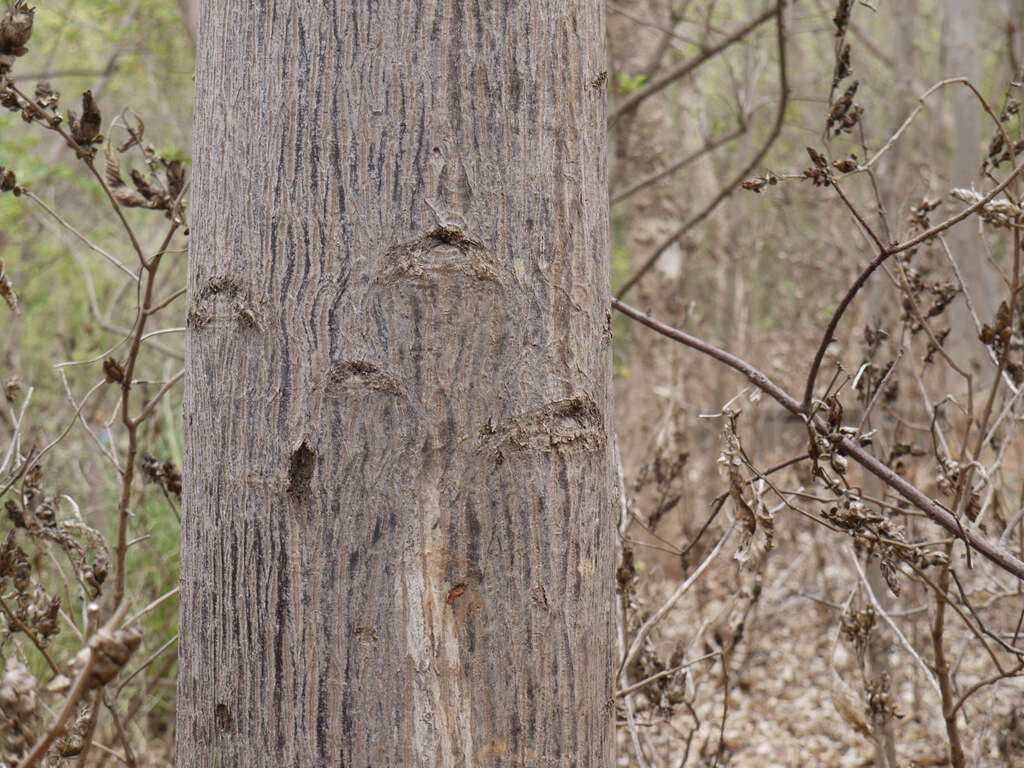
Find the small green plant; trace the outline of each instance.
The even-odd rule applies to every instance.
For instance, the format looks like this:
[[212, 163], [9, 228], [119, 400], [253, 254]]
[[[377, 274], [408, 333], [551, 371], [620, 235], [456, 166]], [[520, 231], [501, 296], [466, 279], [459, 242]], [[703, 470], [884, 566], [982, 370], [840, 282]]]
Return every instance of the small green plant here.
[[617, 78], [617, 86], [621, 95], [630, 95], [644, 86], [650, 81], [649, 75], [642, 74], [631, 76], [624, 73], [620, 73]]

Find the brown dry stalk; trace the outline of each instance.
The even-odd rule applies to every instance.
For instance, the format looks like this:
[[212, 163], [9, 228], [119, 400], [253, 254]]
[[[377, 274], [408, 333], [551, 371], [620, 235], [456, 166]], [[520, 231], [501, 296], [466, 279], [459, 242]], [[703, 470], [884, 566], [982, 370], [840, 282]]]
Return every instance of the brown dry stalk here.
[[1000, 183], [981, 199], [940, 223], [912, 238], [881, 250], [864, 269], [845, 294], [832, 316], [816, 352], [807, 380], [801, 411], [808, 412], [819, 370], [826, 350], [833, 340], [836, 328], [853, 300], [877, 268], [888, 259], [936, 236], [980, 210], [1013, 182], [1024, 171], [1024, 166], [1018, 166]]
[[[17, 768], [32, 768], [44, 757], [49, 748], [65, 731], [68, 721], [77, 708], [79, 700], [87, 692], [91, 677], [92, 669], [97, 653], [90, 645], [85, 645], [85, 660], [79, 673], [56, 720], [49, 726], [44, 734], [18, 765]], [[120, 623], [127, 609], [127, 603], [122, 603], [106, 622], [101, 631], [112, 634]]]
[[[1005, 549], [981, 536], [974, 525], [966, 520], [962, 523], [933, 499], [882, 462], [853, 440], [843, 436], [836, 444], [839, 452], [851, 458], [919, 509], [933, 521], [957, 538], [962, 538], [975, 550], [1006, 572], [1024, 581], [1024, 562]], [[612, 299], [613, 308], [664, 336], [694, 349], [740, 372], [759, 389], [773, 398], [788, 411], [803, 419], [808, 419], [800, 402], [756, 367], [732, 354], [681, 330], [671, 327], [617, 299]], [[819, 415], [809, 419], [814, 428], [823, 435], [829, 431]]]
[[[934, 655], [934, 666], [941, 693], [942, 710], [950, 751], [950, 757], [953, 768], [965, 768], [965, 759], [957, 719], [951, 671], [945, 653], [944, 620], [946, 602], [939, 596], [948, 593], [950, 568], [942, 565], [938, 579], [938, 586], [935, 597], [935, 613], [931, 628], [931, 637]], [[948, 557], [952, 550], [952, 543], [947, 543], [944, 551]]]

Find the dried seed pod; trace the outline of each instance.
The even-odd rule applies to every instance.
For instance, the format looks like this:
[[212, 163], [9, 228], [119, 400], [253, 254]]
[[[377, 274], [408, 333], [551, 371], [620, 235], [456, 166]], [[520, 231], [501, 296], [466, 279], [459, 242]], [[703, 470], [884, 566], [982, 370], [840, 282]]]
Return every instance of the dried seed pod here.
[[168, 193], [172, 201], [178, 197], [184, 187], [186, 175], [186, 167], [184, 162], [180, 160], [172, 160], [167, 165], [167, 171]]
[[0, 744], [0, 765], [16, 765], [38, 738], [40, 722], [39, 703], [37, 693], [37, 681], [27, 667], [15, 658], [8, 658], [5, 663], [3, 674], [0, 678], [0, 731], [3, 735], [3, 740]]
[[35, 631], [39, 640], [45, 644], [51, 636], [58, 634], [60, 629], [58, 619], [59, 610], [62, 599], [58, 596], [51, 596], [38, 585], [35, 590], [33, 603], [28, 608], [27, 617], [30, 625]]
[[17, 0], [11, 11], [0, 20], [0, 54], [15, 56], [24, 55], [27, 51], [26, 45], [31, 37], [33, 25], [35, 8], [31, 7], [23, 0]]
[[810, 158], [816, 167], [823, 169], [827, 167], [827, 159], [813, 148], [809, 146], [806, 149]]
[[40, 81], [36, 87], [34, 95], [37, 103], [44, 108], [55, 109], [59, 106], [59, 92], [53, 89], [48, 81]]
[[28, 668], [15, 658], [10, 658], [6, 662], [2, 679], [0, 679], [0, 702], [6, 710], [22, 716], [32, 714], [36, 708], [36, 693], [37, 681]]
[[850, 173], [858, 167], [858, 163], [856, 155], [850, 155], [849, 157], [841, 160], [833, 161], [832, 165], [838, 170], [843, 173]]
[[16, 543], [15, 530], [10, 530], [0, 547], [0, 579], [10, 577], [16, 590], [20, 593], [25, 592], [30, 585], [31, 568], [26, 552]]
[[79, 755], [86, 745], [92, 717], [94, 704], [90, 705], [84, 702], [79, 705], [78, 715], [68, 732], [54, 743], [54, 748], [61, 757], [71, 757]]
[[139, 646], [143, 636], [143, 630], [138, 624], [112, 631], [102, 628], [91, 638], [88, 648], [83, 648], [75, 658], [73, 666], [80, 670], [88, 660], [88, 655], [92, 652], [93, 658], [86, 689], [92, 689], [106, 684], [116, 676]]
[[[13, 111], [21, 111], [22, 105], [16, 94], [12, 91], [6, 89], [0, 88], [0, 106]], [[0, 74], [1, 76], [6, 65], [9, 58], [13, 63], [13, 58], [8, 56], [0, 55]], [[0, 80], [0, 84], [2, 84], [3, 80]]]
[[107, 554], [105, 550], [101, 548], [97, 551], [92, 565], [83, 565], [79, 572], [86, 583], [95, 590], [95, 595], [99, 595], [109, 572], [109, 562]]
[[145, 477], [152, 482], [159, 482], [161, 475], [159, 460], [149, 451], [143, 453], [142, 459], [140, 466]]
[[2, 297], [12, 312], [18, 313], [18, 298], [13, 286], [7, 278], [5, 266], [3, 260], [0, 260], [0, 297]]
[[82, 100], [83, 115], [79, 117], [73, 110], [68, 110], [72, 137], [76, 143], [83, 147], [87, 147], [104, 139], [100, 133], [101, 122], [101, 114], [90, 89], [83, 93]]
[[833, 22], [836, 28], [835, 37], [842, 37], [845, 33], [850, 21], [850, 16], [853, 3], [853, 0], [839, 0]]
[[111, 383], [119, 383], [124, 381], [124, 370], [120, 363], [112, 357], [105, 360], [103, 366], [104, 373], [107, 381]]
[[898, 578], [898, 571], [895, 564], [890, 556], [883, 556], [880, 562], [880, 571], [886, 583], [890, 590], [895, 596], [899, 596], [900, 592], [900, 586]]
[[833, 79], [833, 89], [840, 82], [852, 73], [851, 56], [851, 44], [845, 43], [837, 55], [836, 60], [836, 64]]
[[[18, 392], [21, 388], [21, 379], [17, 376], [13, 376], [2, 383], [5, 399], [12, 404], [15, 400]], [[0, 270], [4, 269], [1, 262], [0, 264]]]
[[167, 490], [175, 495], [180, 496], [182, 492], [182, 476], [180, 471], [171, 461], [166, 461], [163, 465], [161, 469]]

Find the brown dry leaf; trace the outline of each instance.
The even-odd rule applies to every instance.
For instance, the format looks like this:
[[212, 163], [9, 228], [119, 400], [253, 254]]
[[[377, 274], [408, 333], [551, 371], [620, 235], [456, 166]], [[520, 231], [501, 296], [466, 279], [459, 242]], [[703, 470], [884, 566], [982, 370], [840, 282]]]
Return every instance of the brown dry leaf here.
[[145, 207], [147, 203], [143, 197], [128, 187], [120, 174], [120, 162], [109, 143], [105, 149], [106, 160], [105, 179], [113, 197], [122, 205], [128, 207]]
[[176, 200], [185, 186], [186, 168], [185, 163], [181, 160], [172, 160], [167, 165], [167, 170], [168, 192], [171, 201]]
[[740, 545], [733, 558], [743, 565], [756, 569], [759, 567], [767, 553], [772, 548], [774, 533], [774, 519], [772, 514], [759, 498], [755, 500], [753, 508], [738, 494], [734, 496], [742, 528], [742, 537]]
[[841, 678], [833, 667], [830, 694], [832, 702], [836, 710], [843, 719], [848, 724], [857, 732], [870, 737], [871, 729], [865, 718], [864, 706], [854, 692]]
[[18, 313], [18, 301], [16, 293], [12, 285], [6, 276], [5, 266], [3, 260], [0, 260], [0, 294], [7, 304], [11, 311]]

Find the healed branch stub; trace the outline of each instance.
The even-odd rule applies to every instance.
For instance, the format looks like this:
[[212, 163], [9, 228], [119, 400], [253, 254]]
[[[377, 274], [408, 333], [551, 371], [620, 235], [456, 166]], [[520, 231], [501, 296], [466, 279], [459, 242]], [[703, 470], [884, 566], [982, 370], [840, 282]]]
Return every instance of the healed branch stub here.
[[346, 766], [611, 766], [613, 750], [611, 645], [615, 539], [610, 466], [610, 357], [603, 4], [590, 0], [484, 3], [450, 0], [246, 4], [208, 0], [201, 15], [196, 73], [195, 178], [190, 274], [178, 732], [179, 766]]

